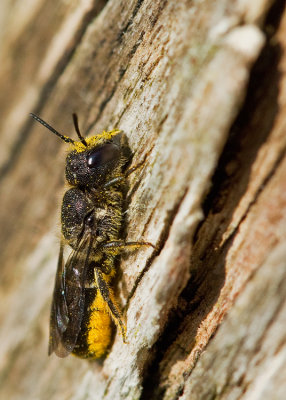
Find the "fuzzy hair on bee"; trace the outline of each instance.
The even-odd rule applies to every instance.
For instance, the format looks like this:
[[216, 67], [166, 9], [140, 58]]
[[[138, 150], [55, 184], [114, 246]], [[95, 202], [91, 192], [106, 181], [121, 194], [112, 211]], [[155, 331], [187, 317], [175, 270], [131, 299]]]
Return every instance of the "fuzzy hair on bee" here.
[[[105, 355], [110, 347], [112, 341], [113, 323], [119, 328], [124, 342], [126, 342], [126, 323], [115, 296], [114, 283], [117, 272], [116, 256], [123, 251], [135, 250], [143, 246], [153, 246], [147, 242], [125, 242], [121, 237], [126, 178], [144, 163], [141, 163], [132, 168], [127, 169], [129, 149], [124, 134], [118, 130], [105, 131], [89, 138], [84, 138], [80, 133], [77, 116], [73, 114], [74, 125], [79, 140], [75, 140], [58, 132], [38, 116], [31, 113], [33, 118], [70, 145], [66, 160], [65, 176], [69, 187], [63, 197], [61, 212], [61, 241], [50, 318], [49, 355], [53, 353], [60, 357], [65, 357], [71, 353], [79, 357], [89, 359], [99, 358]], [[66, 245], [71, 249], [68, 259], [64, 261], [64, 249]]]

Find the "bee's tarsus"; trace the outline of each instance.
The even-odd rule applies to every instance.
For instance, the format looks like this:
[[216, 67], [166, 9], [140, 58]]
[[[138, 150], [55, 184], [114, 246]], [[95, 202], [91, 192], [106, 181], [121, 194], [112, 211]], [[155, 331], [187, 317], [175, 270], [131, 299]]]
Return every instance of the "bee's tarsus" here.
[[117, 176], [119, 177], [116, 177], [110, 180], [103, 185], [104, 189], [105, 189], [114, 185], [118, 183], [120, 183], [124, 181], [125, 181], [125, 177], [121, 176]]

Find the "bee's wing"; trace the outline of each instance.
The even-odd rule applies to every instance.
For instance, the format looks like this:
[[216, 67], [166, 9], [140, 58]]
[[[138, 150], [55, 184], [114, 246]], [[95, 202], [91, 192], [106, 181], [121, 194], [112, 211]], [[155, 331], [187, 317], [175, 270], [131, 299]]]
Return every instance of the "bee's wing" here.
[[67, 326], [69, 320], [68, 315], [68, 311], [64, 293], [65, 293], [65, 268], [63, 256], [63, 245], [61, 242], [58, 263], [56, 276], [52, 303], [51, 307], [50, 324], [49, 348], [48, 353], [49, 355], [55, 352], [61, 357], [64, 357], [70, 353], [63, 347], [62, 342], [62, 336]]
[[50, 326], [49, 351], [49, 355], [55, 352], [58, 357], [66, 357], [69, 353], [73, 351], [80, 330], [84, 308], [85, 294], [84, 285], [87, 267], [93, 241], [90, 235], [85, 235], [81, 241], [77, 249], [72, 252], [66, 264], [64, 264], [63, 251], [63, 244], [61, 244], [52, 303], [51, 309]]

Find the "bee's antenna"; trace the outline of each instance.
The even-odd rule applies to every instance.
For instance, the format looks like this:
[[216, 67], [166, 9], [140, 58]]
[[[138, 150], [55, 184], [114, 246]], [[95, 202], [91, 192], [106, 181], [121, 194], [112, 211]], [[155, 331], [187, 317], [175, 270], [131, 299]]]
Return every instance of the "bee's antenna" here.
[[79, 128], [78, 122], [78, 118], [76, 113], [73, 113], [72, 115], [75, 129], [78, 136], [81, 142], [86, 146], [87, 146], [86, 140], [85, 139], [81, 134]]
[[74, 144], [75, 141], [72, 139], [68, 137], [63, 135], [57, 131], [47, 123], [39, 117], [33, 113], [30, 113], [30, 116], [33, 117], [33, 118], [44, 126], [59, 137], [64, 141], [68, 143], [70, 143]]

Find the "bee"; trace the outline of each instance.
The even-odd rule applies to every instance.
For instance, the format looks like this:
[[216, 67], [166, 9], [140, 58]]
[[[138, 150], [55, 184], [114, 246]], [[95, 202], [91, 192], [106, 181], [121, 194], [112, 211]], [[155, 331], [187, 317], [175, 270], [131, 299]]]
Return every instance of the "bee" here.
[[[63, 197], [61, 212], [61, 237], [59, 255], [50, 318], [49, 355], [53, 353], [60, 357], [66, 357], [71, 353], [79, 357], [89, 359], [100, 358], [106, 354], [111, 344], [113, 333], [113, 321], [122, 333], [123, 342], [126, 342], [126, 323], [115, 297], [114, 285], [117, 269], [116, 258], [122, 251], [138, 249], [142, 246], [154, 246], [147, 242], [126, 242], [120, 238], [122, 229], [124, 200], [127, 176], [143, 164], [145, 160], [134, 167], [127, 169], [129, 151], [124, 134], [118, 130], [106, 131], [86, 139], [81, 135], [76, 114], [73, 114], [74, 127], [79, 140], [75, 140], [60, 133], [35, 114], [31, 113], [32, 117], [71, 146], [66, 158], [65, 178], [69, 187]], [[64, 247], [69, 245], [70, 253], [65, 263], [64, 259]]]

